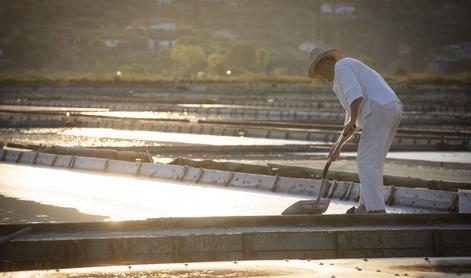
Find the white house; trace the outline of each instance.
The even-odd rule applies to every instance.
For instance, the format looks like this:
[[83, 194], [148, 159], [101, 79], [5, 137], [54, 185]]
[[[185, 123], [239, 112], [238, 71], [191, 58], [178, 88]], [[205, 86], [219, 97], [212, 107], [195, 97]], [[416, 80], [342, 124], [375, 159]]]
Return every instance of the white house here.
[[135, 29], [146, 30], [148, 29], [147, 26], [141, 25], [129, 25], [124, 28], [127, 30], [131, 30]]
[[322, 4], [320, 9], [321, 11], [321, 13], [328, 14], [333, 13], [334, 9], [333, 4], [327, 3], [323, 3], [325, 4]]
[[151, 29], [162, 30], [175, 31], [177, 27], [176, 28], [176, 24], [172, 22], [165, 19], [162, 19], [152, 18], [150, 19], [146, 19], [134, 20], [132, 23], [125, 27], [128, 30], [136, 29], [145, 30]]
[[212, 36], [216, 38], [220, 38], [232, 40], [236, 39], [238, 36], [233, 32], [229, 30], [221, 30], [223, 29], [215, 31], [212, 34]]
[[349, 15], [353, 14], [353, 13], [355, 9], [353, 5], [349, 4], [338, 4], [335, 9], [335, 13], [341, 15]]
[[321, 13], [326, 14], [346, 15], [352, 15], [354, 12], [355, 8], [352, 4], [338, 3], [340, 4], [325, 3], [323, 4], [322, 4], [320, 9]]
[[176, 45], [177, 41], [178, 40], [161, 40], [157, 43], [159, 43], [159, 47], [172, 47]]
[[161, 22], [163, 23], [153, 24], [148, 27], [151, 29], [155, 29], [171, 31], [176, 31], [176, 25], [175, 23], [167, 22]]
[[310, 53], [313, 48], [317, 47], [317, 45], [315, 43], [306, 41], [302, 43], [298, 46], [299, 51], [304, 52]]
[[105, 46], [111, 48], [117, 47], [121, 41], [122, 40], [112, 39], [105, 39], [104, 42]]

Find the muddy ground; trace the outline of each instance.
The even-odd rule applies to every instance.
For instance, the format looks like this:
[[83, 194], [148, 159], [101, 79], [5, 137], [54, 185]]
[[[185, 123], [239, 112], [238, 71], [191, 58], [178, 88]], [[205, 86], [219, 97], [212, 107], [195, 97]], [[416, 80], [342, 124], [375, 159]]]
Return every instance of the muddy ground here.
[[96, 215], [87, 214], [80, 212], [74, 208], [67, 208], [43, 204], [37, 202], [22, 200], [15, 198], [0, 195], [0, 223], [23, 223], [46, 222], [84, 222], [103, 221], [107, 219], [107, 217]]

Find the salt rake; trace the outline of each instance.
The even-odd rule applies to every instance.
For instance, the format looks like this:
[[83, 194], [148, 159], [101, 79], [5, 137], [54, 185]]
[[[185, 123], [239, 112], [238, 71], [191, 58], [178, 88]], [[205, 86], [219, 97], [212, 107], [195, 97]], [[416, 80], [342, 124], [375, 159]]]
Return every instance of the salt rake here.
[[[329, 158], [324, 168], [322, 176], [320, 189], [316, 199], [314, 200], [304, 200], [298, 201], [293, 204], [287, 208], [282, 212], [282, 215], [290, 215], [313, 214], [322, 214], [326, 211], [330, 204], [331, 199], [321, 199], [324, 189], [325, 185], [327, 182], [326, 175], [327, 177], [328, 170], [332, 162], [331, 158]], [[353, 134], [349, 136], [343, 135], [339, 137], [334, 146], [334, 152], [339, 151], [343, 146], [350, 138]]]

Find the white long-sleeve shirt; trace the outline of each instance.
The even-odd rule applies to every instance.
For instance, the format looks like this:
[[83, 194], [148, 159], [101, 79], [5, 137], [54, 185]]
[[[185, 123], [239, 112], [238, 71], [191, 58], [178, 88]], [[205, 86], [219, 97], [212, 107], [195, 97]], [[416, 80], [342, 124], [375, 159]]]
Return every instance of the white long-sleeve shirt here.
[[342, 106], [346, 111], [345, 123], [349, 122], [351, 113], [350, 108], [351, 103], [356, 99], [360, 97], [364, 98], [362, 102], [356, 124], [360, 127], [363, 127], [363, 120], [371, 111], [371, 99], [380, 105], [384, 106], [392, 102], [400, 102], [398, 98], [394, 92], [386, 82], [377, 72], [356, 59], [348, 58], [343, 58], [335, 63], [335, 73], [333, 83], [333, 89], [340, 101]]

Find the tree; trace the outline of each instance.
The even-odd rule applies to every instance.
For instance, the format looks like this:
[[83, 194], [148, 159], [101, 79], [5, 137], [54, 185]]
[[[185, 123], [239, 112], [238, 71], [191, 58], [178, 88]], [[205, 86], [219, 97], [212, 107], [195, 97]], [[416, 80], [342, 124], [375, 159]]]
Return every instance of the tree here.
[[267, 66], [268, 66], [270, 62], [270, 58], [269, 53], [268, 51], [264, 49], [260, 49], [257, 53], [257, 68], [261, 71], [265, 73], [267, 72]]
[[133, 64], [125, 64], [119, 67], [119, 70], [122, 71], [123, 74], [127, 74], [128, 73], [132, 75], [138, 75], [142, 76], [145, 75], [149, 75], [150, 66], [148, 65], [141, 64], [135, 63], [131, 63]]
[[206, 57], [201, 47], [197, 46], [191, 45], [178, 44], [171, 50], [170, 55], [171, 60], [174, 62], [174, 66], [180, 71], [182, 72], [191, 74], [204, 69], [207, 65]]
[[253, 46], [247, 45], [234, 45], [229, 51], [227, 55], [227, 62], [230, 67], [239, 68], [248, 70], [255, 71], [257, 66], [257, 55], [256, 50]]
[[172, 61], [170, 57], [170, 49], [168, 48], [160, 48], [156, 54], [155, 52], [152, 56], [153, 59], [156, 65], [159, 69], [167, 69], [172, 66]]
[[225, 55], [221, 53], [212, 53], [208, 58], [208, 68], [211, 73], [213, 73], [223, 75], [229, 68], [226, 61], [226, 55]]

